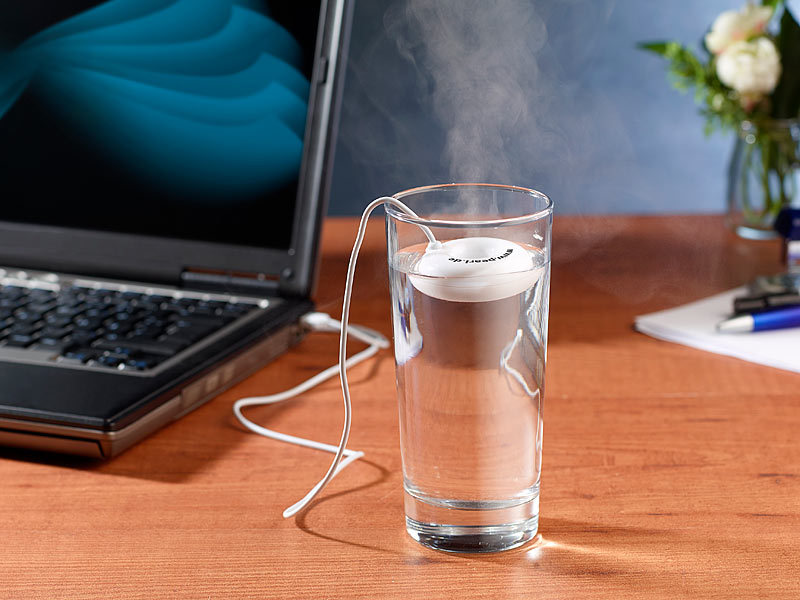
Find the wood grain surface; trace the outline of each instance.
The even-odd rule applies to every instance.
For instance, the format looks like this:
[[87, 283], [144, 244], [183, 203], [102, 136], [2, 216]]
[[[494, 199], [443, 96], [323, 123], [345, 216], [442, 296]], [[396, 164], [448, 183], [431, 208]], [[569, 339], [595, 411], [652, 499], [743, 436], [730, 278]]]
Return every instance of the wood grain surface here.
[[[345, 470], [303, 516], [284, 521], [280, 511], [304, 495], [328, 467], [329, 455], [277, 443], [245, 432], [230, 414], [235, 398], [284, 390], [335, 362], [337, 336], [317, 333], [237, 387], [107, 463], [0, 449], [0, 598], [353, 598], [586, 598], [799, 598], [800, 586], [800, 376], [651, 339], [632, 330], [633, 316], [697, 299], [780, 269], [778, 243], [738, 241], [715, 215], [687, 217], [557, 217], [555, 227], [542, 486], [540, 536], [534, 545], [492, 556], [449, 555], [420, 547], [404, 531], [393, 358], [388, 351], [351, 371], [354, 412], [351, 446], [367, 454]], [[343, 414], [336, 380], [283, 405], [251, 409], [248, 415], [266, 426], [335, 444]], [[370, 227], [356, 278], [352, 320], [391, 333], [383, 224], [377, 219]], [[328, 220], [324, 229], [322, 270], [316, 297], [321, 310], [339, 314], [343, 277], [356, 226], [355, 219]]]

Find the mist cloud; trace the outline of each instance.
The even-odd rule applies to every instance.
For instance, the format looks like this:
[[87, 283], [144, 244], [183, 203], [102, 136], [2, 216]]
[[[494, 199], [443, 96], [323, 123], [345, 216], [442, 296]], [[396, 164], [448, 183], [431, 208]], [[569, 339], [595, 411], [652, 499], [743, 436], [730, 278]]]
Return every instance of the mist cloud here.
[[[686, 208], [688, 200], [674, 194], [692, 189], [688, 182], [703, 176], [695, 161], [687, 165], [682, 156], [706, 141], [687, 140], [687, 129], [674, 119], [692, 119], [695, 111], [690, 98], [677, 97], [664, 80], [663, 65], [635, 49], [636, 41], [667, 36], [675, 25], [665, 17], [685, 14], [686, 7], [659, 4], [645, 10], [633, 0], [377, 0], [359, 5], [362, 27], [357, 51], [350, 58], [344, 118], [348, 126], [342, 141], [353, 164], [346, 175], [357, 175], [363, 204], [372, 198], [415, 186], [452, 181], [474, 181], [518, 185], [538, 189], [553, 198], [557, 214], [571, 213], [569, 245], [553, 239], [561, 261], [585, 260], [603, 250], [611, 239], [626, 234], [634, 221], [599, 216], [583, 220], [578, 215], [619, 212], [646, 213], [669, 211], [671, 202]], [[624, 292], [629, 300], [637, 301], [666, 292], [656, 276]], [[660, 269], [682, 268], [678, 258], [662, 261]], [[704, 256], [708, 269], [713, 270], [719, 257]], [[650, 21], [641, 21], [643, 12], [654, 15]], [[700, 127], [690, 132], [701, 138]]]
[[428, 84], [430, 109], [445, 131], [445, 155], [450, 181], [496, 182], [509, 183], [512, 177], [511, 157], [505, 144], [533, 126], [540, 131], [533, 107], [546, 100], [546, 89], [536, 85], [542, 78], [536, 59], [547, 42], [547, 27], [529, 0], [507, 0], [500, 2], [481, 0], [464, 0], [457, 2], [422, 0], [408, 0], [387, 11], [384, 20], [386, 32], [395, 42], [399, 50], [415, 67]]
[[596, 47], [617, 0], [561, 0], [557, 3], [527, 0], [397, 0], [361, 6], [363, 22], [373, 27], [360, 33], [365, 39], [350, 60], [344, 118], [348, 125], [344, 142], [370, 194], [381, 195], [420, 185], [453, 181], [491, 182], [532, 187], [550, 195], [556, 203], [574, 214], [591, 205], [590, 212], [599, 212], [629, 190], [608, 185], [582, 189], [579, 180], [618, 181], [632, 177], [634, 154], [619, 107], [607, 95], [588, 91], [592, 85], [571, 76], [577, 71], [592, 74], [589, 65], [596, 61]]

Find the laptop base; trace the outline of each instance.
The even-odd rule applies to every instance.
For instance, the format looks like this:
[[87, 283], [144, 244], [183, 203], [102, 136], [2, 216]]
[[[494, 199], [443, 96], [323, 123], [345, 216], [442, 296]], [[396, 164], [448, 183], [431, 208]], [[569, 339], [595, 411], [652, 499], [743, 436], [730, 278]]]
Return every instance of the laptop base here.
[[116, 431], [106, 431], [67, 425], [0, 417], [0, 445], [16, 447], [105, 459], [116, 456], [143, 438], [204, 404], [223, 391], [231, 387], [251, 374], [301, 340], [303, 336], [303, 330], [299, 324], [293, 323], [280, 329], [271, 335], [219, 364], [206, 373], [164, 394], [171, 398], [144, 417]]

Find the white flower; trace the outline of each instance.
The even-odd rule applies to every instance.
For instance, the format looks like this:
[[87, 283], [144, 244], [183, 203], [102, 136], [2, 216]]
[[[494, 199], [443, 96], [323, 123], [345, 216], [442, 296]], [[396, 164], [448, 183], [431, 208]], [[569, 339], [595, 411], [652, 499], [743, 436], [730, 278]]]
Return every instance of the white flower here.
[[739, 11], [726, 11], [720, 14], [712, 25], [711, 31], [705, 37], [705, 45], [712, 54], [719, 54], [723, 52], [733, 43], [746, 40], [752, 36], [763, 32], [773, 13], [773, 8], [766, 6], [760, 6], [748, 3]]
[[771, 93], [776, 86], [781, 73], [780, 56], [772, 41], [764, 36], [751, 41], [742, 41], [736, 42], [729, 47], [717, 58], [716, 67], [717, 75], [722, 83], [738, 92], [747, 101], [742, 104], [751, 104], [767, 94]]

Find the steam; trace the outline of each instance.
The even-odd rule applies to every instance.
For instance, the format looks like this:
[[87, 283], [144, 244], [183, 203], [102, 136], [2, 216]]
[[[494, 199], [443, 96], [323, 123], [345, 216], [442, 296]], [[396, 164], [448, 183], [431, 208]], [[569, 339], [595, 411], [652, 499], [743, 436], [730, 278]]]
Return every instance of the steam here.
[[[581, 180], [594, 177], [599, 182], [629, 180], [635, 170], [628, 167], [636, 158], [617, 107], [609, 97], [587, 92], [584, 82], [569, 79], [564, 73], [588, 69], [603, 28], [617, 0], [563, 0], [553, 3], [524, 0], [394, 0], [386, 10], [386, 2], [361, 3], [362, 22], [380, 22], [383, 27], [369, 32], [361, 53], [351, 56], [343, 118], [348, 124], [347, 136], [341, 141], [348, 147], [369, 198], [431, 183], [470, 181], [519, 185], [541, 190], [568, 212], [602, 212], [629, 191], [610, 184], [589, 190], [581, 189]], [[572, 29], [548, 31], [548, 23], [569, 23]]]
[[[566, 203], [572, 211], [580, 213], [584, 205], [602, 201], [598, 194], [577, 188], [575, 173], [585, 176], [595, 169], [598, 181], [616, 171], [613, 181], [626, 180], [624, 159], [633, 155], [632, 145], [626, 137], [616, 108], [607, 98], [581, 95], [580, 82], [565, 79], [560, 65], [576, 56], [585, 63], [599, 34], [597, 24], [609, 18], [616, 0], [563, 0], [554, 5], [530, 0], [405, 0], [395, 4], [383, 15], [384, 30], [399, 52], [416, 71], [423, 110], [445, 133], [438, 177], [411, 185], [443, 181], [503, 183], [532, 187], [550, 195], [559, 204]], [[582, 11], [585, 25], [572, 31], [555, 31], [550, 39], [547, 22], [563, 22], [570, 11]], [[600, 228], [574, 249], [578, 255], [617, 232]], [[606, 152], [602, 140], [613, 150]]]
[[[649, 112], [654, 93], [671, 94], [659, 69], [651, 86], [643, 75], [657, 65], [644, 56], [621, 61], [635, 72], [625, 73], [607, 60], [610, 43], [619, 56], [636, 56], [635, 41], [666, 36], [657, 23], [626, 24], [628, 9], [611, 0], [392, 0], [387, 11], [385, 1], [360, 3], [362, 22], [379, 25], [368, 33], [359, 53], [351, 56], [343, 118], [348, 124], [346, 143], [365, 199], [425, 184], [470, 181], [519, 185], [543, 191], [554, 200], [557, 214], [611, 214], [624, 206], [639, 214], [662, 210], [672, 199], [663, 189], [663, 165], [649, 155], [660, 157], [659, 140], [683, 143], [686, 133], [671, 120]], [[556, 243], [561, 262], [578, 261], [603, 253], [608, 242], [636, 226], [633, 221], [595, 216], [589, 219], [571, 218], [567, 244]], [[666, 292], [656, 274], [623, 291], [629, 301], [640, 301]], [[635, 30], [636, 39], [616, 39], [609, 23], [629, 32]], [[586, 279], [603, 287], [603, 277], [587, 270]], [[682, 268], [677, 260], [665, 259], [664, 269]], [[690, 100], [685, 100], [685, 115], [694, 114]], [[707, 256], [708, 268], [713, 270], [717, 257]], [[662, 13], [676, 10], [663, 5]]]
[[419, 73], [430, 78], [430, 106], [446, 133], [445, 154], [450, 181], [494, 182], [508, 183], [512, 178], [511, 156], [506, 150], [506, 142], [532, 126], [538, 129], [531, 107], [545, 100], [545, 89], [535, 85], [540, 76], [536, 58], [547, 42], [547, 30], [544, 22], [537, 14], [530, 0], [509, 0], [502, 2], [482, 0], [441, 1], [433, 0], [408, 0], [387, 12], [384, 21], [387, 32], [403, 55], [417, 67]]

